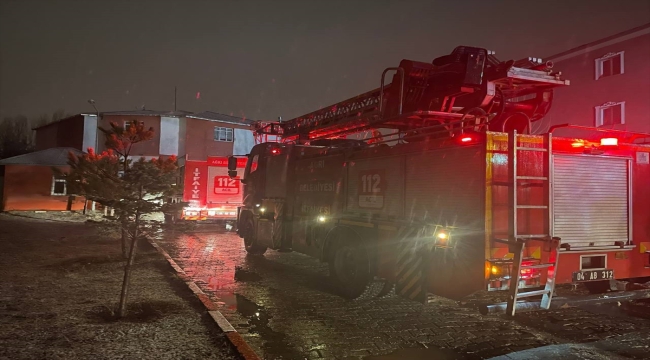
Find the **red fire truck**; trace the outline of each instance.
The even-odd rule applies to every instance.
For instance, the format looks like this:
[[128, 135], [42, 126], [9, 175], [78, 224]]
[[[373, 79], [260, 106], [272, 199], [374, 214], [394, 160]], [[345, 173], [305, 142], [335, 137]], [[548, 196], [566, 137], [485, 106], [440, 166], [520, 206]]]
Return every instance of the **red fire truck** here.
[[[650, 277], [650, 148], [647, 135], [566, 125], [554, 127], [542, 134], [531, 134], [534, 126], [550, 109], [554, 88], [569, 85], [551, 65], [535, 58], [503, 62], [485, 49], [458, 46], [452, 53], [428, 63], [406, 60], [382, 73], [380, 88], [295, 119], [256, 127], [258, 133], [282, 134], [283, 142], [258, 144], [252, 149], [243, 175], [244, 203], [238, 210], [238, 232], [250, 254], [262, 254], [268, 249], [299, 251], [329, 263], [331, 274], [349, 297], [376, 297], [393, 291], [412, 300], [425, 301], [428, 292], [456, 299], [480, 291], [507, 290], [509, 315], [514, 313], [520, 299], [541, 297], [541, 308], [549, 308], [556, 283], [585, 283], [594, 291], [602, 290], [613, 279]], [[381, 135], [360, 141], [351, 135], [381, 130]], [[390, 83], [385, 80], [389, 70], [395, 72]]]
[[[196, 161], [188, 160], [184, 163], [183, 186], [183, 202], [187, 202], [188, 206], [182, 209], [181, 220], [220, 221], [236, 221], [237, 208], [242, 205], [243, 194], [239, 178], [232, 178], [228, 176], [228, 157], [208, 157], [207, 161]], [[247, 158], [237, 158], [236, 167], [242, 171], [245, 167]]]

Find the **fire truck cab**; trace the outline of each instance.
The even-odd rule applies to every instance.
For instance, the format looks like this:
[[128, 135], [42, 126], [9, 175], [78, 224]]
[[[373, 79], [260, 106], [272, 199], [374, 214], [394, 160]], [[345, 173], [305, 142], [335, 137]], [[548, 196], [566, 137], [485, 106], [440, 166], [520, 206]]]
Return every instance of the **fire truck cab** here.
[[[249, 254], [262, 254], [268, 249], [301, 252], [329, 263], [331, 274], [344, 294], [353, 298], [371, 298], [393, 292], [413, 300], [425, 302], [428, 292], [456, 299], [480, 291], [508, 290], [508, 313], [513, 314], [518, 300], [541, 296], [541, 308], [549, 308], [556, 283], [587, 283], [596, 291], [614, 280], [650, 276], [650, 164], [648, 135], [564, 125], [540, 134], [531, 134], [531, 123], [544, 117], [550, 107], [553, 88], [569, 84], [540, 59], [500, 62], [486, 49], [459, 47], [451, 54], [429, 64], [403, 60], [399, 67], [384, 70], [380, 88], [315, 112], [279, 124], [284, 142], [258, 144], [251, 150], [243, 176], [244, 205], [238, 209], [238, 231]], [[349, 135], [380, 128], [395, 130], [381, 139], [354, 139]], [[385, 75], [390, 70], [397, 72], [390, 84], [384, 85]]]

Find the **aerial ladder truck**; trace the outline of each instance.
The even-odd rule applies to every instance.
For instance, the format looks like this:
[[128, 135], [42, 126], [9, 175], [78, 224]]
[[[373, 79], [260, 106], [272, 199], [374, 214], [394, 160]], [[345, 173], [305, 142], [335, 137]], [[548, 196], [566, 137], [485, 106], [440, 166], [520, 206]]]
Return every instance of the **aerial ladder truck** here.
[[[650, 178], [649, 147], [640, 143], [645, 135], [566, 125], [555, 126], [542, 134], [532, 134], [533, 125], [549, 113], [555, 88], [570, 85], [552, 65], [537, 58], [501, 62], [487, 49], [461, 46], [429, 63], [407, 60], [382, 72], [377, 89], [285, 122], [261, 122], [254, 125], [255, 134], [277, 136], [281, 141], [258, 144], [251, 150], [242, 179], [244, 199], [237, 215], [238, 232], [249, 254], [260, 255], [269, 249], [301, 252], [326, 262], [342, 294], [355, 299], [380, 297], [391, 293], [426, 303], [429, 293], [458, 299], [480, 291], [502, 291], [507, 294], [507, 311], [511, 316], [522, 301], [539, 298], [540, 308], [549, 308], [556, 284], [584, 282], [594, 291], [605, 289], [613, 280], [650, 276], [650, 230], [650, 189], [643, 180]], [[234, 157], [229, 176], [237, 176]], [[559, 131], [568, 132], [569, 137], [552, 136]], [[370, 139], [358, 135], [371, 133]]]

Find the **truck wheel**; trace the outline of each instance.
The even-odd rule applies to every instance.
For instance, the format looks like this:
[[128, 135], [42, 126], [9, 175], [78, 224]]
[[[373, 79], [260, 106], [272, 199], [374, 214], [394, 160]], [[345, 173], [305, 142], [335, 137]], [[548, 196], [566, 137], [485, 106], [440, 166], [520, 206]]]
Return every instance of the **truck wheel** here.
[[257, 243], [255, 236], [254, 228], [253, 219], [249, 218], [244, 222], [241, 232], [245, 235], [243, 236], [245, 248], [248, 254], [255, 255], [261, 255], [265, 253], [267, 249], [267, 247], [262, 246]]
[[342, 291], [343, 295], [349, 298], [358, 298], [365, 290], [370, 280], [369, 267], [369, 262], [367, 254], [360, 246], [350, 245], [343, 245], [336, 248], [333, 258], [330, 262], [330, 273], [336, 281], [340, 290]]

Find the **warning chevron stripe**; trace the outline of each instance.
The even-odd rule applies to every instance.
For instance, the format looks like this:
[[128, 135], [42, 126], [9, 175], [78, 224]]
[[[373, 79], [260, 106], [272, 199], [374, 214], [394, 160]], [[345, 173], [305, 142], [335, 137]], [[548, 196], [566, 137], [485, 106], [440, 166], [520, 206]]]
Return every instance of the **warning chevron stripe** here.
[[[396, 272], [396, 281], [395, 292], [399, 295], [409, 299], [423, 302], [426, 301], [426, 289], [424, 285], [424, 262], [419, 250], [419, 242], [415, 239], [409, 238], [413, 233], [413, 228], [410, 228], [403, 237], [398, 237], [399, 241], [397, 252], [397, 259], [395, 268]], [[397, 233], [405, 233], [401, 231]]]

